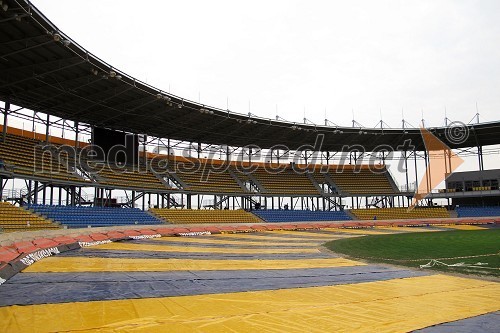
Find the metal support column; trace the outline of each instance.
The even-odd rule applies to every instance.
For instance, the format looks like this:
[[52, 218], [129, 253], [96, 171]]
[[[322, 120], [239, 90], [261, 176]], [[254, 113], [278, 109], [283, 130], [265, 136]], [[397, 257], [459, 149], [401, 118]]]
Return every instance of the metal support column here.
[[28, 192], [27, 199], [28, 205], [30, 205], [31, 204], [33, 200], [32, 199], [32, 180], [30, 180], [28, 181], [28, 185], [27, 194]]
[[[143, 161], [146, 168], [147, 171], [147, 152], [146, 147], [147, 139], [147, 135], [143, 135]], [[140, 164], [138, 159], [137, 164], [138, 167]], [[138, 155], [138, 153], [136, 153], [136, 158]]]
[[46, 202], [46, 187], [44, 187], [43, 190], [42, 197], [43, 203], [45, 206]]
[[478, 158], [479, 166], [479, 170], [482, 171], [484, 170], [484, 164], [483, 159], [482, 146], [478, 146]]
[[71, 206], [75, 206], [76, 204], [76, 188], [75, 186], [71, 186]]
[[[430, 170], [428, 167], [430, 160], [429, 162], [430, 157], [426, 150], [424, 150], [424, 157], [426, 172], [430, 172]], [[426, 179], [426, 185], [427, 193], [429, 193], [431, 189], [430, 190], [431, 183], [430, 185], [431, 178], [430, 180], [430, 175], [429, 173], [429, 177], [425, 177]]]
[[409, 180], [408, 169], [407, 156], [407, 152], [408, 151], [404, 150], [404, 154], [405, 168], [405, 173], [406, 187], [406, 191], [409, 192]]
[[8, 100], [5, 101], [4, 116], [3, 126], [2, 135], [2, 141], [4, 142], [6, 139], [7, 130], [8, 122], [8, 113], [10, 110], [10, 101]]
[[45, 143], [49, 144], [49, 136], [50, 124], [49, 126], [50, 122], [50, 116], [51, 115], [47, 114], [46, 124], [45, 139]]
[[419, 184], [418, 183], [418, 176], [417, 163], [417, 159], [416, 150], [413, 151], [414, 156], [414, 160], [415, 182], [415, 193], [417, 192]]
[[[76, 153], [78, 149], [78, 142], [79, 128], [79, 124], [77, 120], [74, 124], [75, 124], [75, 140], [74, 144], [75, 152]], [[92, 135], [92, 139], [91, 144], [95, 143], [94, 142], [93, 139], [93, 134]], [[93, 133], [93, 129], [92, 132]]]

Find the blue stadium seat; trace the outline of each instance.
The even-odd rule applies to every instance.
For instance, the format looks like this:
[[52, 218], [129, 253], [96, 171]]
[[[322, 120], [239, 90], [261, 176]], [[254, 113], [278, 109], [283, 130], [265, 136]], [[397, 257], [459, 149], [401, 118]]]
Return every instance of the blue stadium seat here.
[[500, 216], [500, 207], [498, 206], [488, 206], [484, 207], [457, 207], [456, 210], [458, 217], [477, 217]]
[[292, 222], [315, 221], [340, 221], [351, 220], [351, 217], [344, 211], [321, 211], [299, 210], [257, 210], [252, 212], [263, 220], [267, 222]]
[[147, 225], [162, 224], [162, 221], [137, 208], [121, 208], [99, 207], [65, 206], [35, 205], [31, 205], [27, 208], [38, 214], [72, 228], [79, 228], [91, 226], [93, 227], [131, 225]]

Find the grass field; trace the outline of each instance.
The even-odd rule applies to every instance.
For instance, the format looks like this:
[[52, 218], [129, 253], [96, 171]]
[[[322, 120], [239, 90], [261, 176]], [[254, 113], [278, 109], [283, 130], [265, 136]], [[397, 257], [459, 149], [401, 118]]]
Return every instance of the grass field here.
[[337, 240], [326, 243], [326, 247], [334, 252], [369, 261], [416, 267], [429, 263], [432, 258], [449, 265], [463, 262], [467, 265], [473, 265], [479, 263], [487, 263], [487, 265], [474, 265], [480, 267], [471, 267], [459, 266], [451, 267], [440, 265], [435, 266], [429, 269], [451, 272], [500, 277], [500, 229], [489, 229], [485, 230], [463, 231], [448, 231], [428, 233], [407, 233], [401, 234], [379, 235], [342, 239]]

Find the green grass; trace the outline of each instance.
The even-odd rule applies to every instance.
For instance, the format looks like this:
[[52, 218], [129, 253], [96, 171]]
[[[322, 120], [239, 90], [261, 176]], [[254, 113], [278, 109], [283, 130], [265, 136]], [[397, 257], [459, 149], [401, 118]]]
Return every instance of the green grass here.
[[[412, 267], [418, 267], [423, 264], [427, 264], [432, 259], [436, 259], [447, 264], [452, 264], [463, 262], [467, 264], [488, 263], [487, 268], [457, 267], [436, 266], [431, 269], [442, 271], [500, 277], [500, 229], [490, 229], [488, 230], [428, 232], [424, 233], [411, 233], [380, 235], [341, 239], [326, 243], [326, 247], [334, 252], [369, 261], [387, 263]], [[470, 258], [456, 258], [459, 257], [474, 256], [485, 255], [485, 256]]]

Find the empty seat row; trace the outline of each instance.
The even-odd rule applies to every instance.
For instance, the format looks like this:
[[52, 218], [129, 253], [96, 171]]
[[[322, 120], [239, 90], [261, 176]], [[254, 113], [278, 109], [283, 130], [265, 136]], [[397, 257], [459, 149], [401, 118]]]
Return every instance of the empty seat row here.
[[58, 229], [60, 226], [29, 211], [21, 207], [15, 206], [7, 202], [0, 202], [0, 228], [3, 232], [24, 231], [28, 231], [46, 229]]
[[351, 217], [344, 211], [321, 211], [299, 210], [256, 210], [252, 212], [258, 216], [262, 219], [267, 222], [294, 222], [317, 221], [340, 221], [351, 220]]
[[456, 207], [456, 210], [458, 217], [493, 217], [500, 216], [500, 207], [498, 206], [487, 206], [483, 207]]
[[42, 141], [8, 133], [5, 141], [0, 142], [0, 158], [4, 163], [6, 169], [17, 174], [28, 176], [36, 176], [40, 178], [45, 178], [54, 180], [80, 182], [85, 182], [86, 180], [78, 176], [61, 164], [57, 157], [43, 150], [42, 146], [45, 144]]
[[450, 216], [449, 212], [445, 208], [441, 207], [416, 207], [412, 209], [401, 207], [397, 207], [395, 208], [378, 208], [356, 209], [352, 209], [351, 213], [359, 219], [364, 220], [371, 220], [378, 219], [382, 220], [401, 219], [408, 219], [431, 218], [449, 218]]
[[168, 223], [180, 224], [199, 223], [255, 223], [262, 222], [262, 220], [256, 216], [250, 213], [240, 209], [238, 210], [203, 210], [181, 209], [150, 209], [151, 212]]
[[131, 225], [145, 225], [160, 224], [163, 222], [148, 213], [136, 208], [122, 208], [100, 207], [84, 207], [62, 206], [32, 205], [28, 208], [38, 214], [47, 218], [58, 222], [69, 227], [106, 226]]

